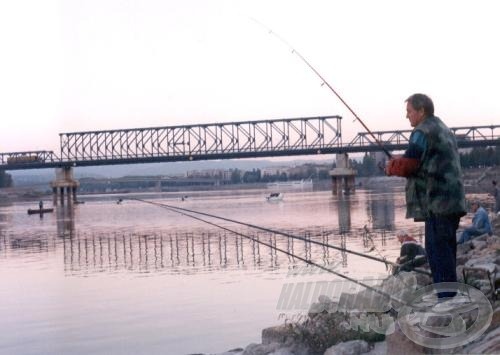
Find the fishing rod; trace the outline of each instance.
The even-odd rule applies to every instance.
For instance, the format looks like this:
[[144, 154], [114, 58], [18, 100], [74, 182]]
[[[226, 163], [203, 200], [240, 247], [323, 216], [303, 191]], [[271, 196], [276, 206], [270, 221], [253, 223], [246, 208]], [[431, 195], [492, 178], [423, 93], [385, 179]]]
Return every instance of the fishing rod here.
[[[352, 282], [365, 288], [375, 292], [396, 302], [403, 305], [416, 307], [406, 300], [402, 300], [394, 296], [375, 287], [365, 284], [365, 283], [342, 274], [335, 271], [327, 267], [323, 266], [305, 258], [296, 255], [290, 252], [254, 238], [245, 234], [206, 220], [184, 211], [189, 211], [189, 210], [178, 207], [162, 204], [135, 198], [127, 198], [130, 200], [135, 200], [141, 202], [152, 204], [194, 219], [213, 226], [224, 230], [270, 248], [302, 261], [308, 264], [319, 268], [325, 271]], [[192, 211], [192, 213], [205, 215], [204, 213]], [[221, 217], [213, 217], [217, 219]]]
[[259, 226], [249, 223], [239, 221], [203, 212], [188, 209], [156, 202], [154, 202], [137, 198], [128, 198], [129, 200], [133, 200], [170, 209], [202, 215], [208, 217], [222, 220], [228, 222], [237, 224], [256, 229], [267, 232], [272, 233], [307, 242], [349, 253], [351, 254], [381, 262], [387, 265], [388, 264], [392, 266], [399, 266], [399, 264], [390, 261], [384, 258], [379, 258], [347, 249], [339, 247], [329, 244], [307, 239], [299, 236], [273, 229]]
[[371, 136], [384, 152], [390, 160], [391, 157], [392, 159], [392, 155], [385, 147], [375, 136], [372, 132], [367, 126], [355, 112], [340, 95], [328, 82], [310, 63], [303, 55], [299, 52], [287, 41], [282, 37], [261, 22], [254, 18], [250, 18], [255, 22], [265, 28], [268, 32], [268, 33], [273, 35], [291, 49], [292, 54], [296, 54], [318, 77], [322, 80], [322, 86], [325, 85], [329, 88], [344, 105], [353, 115], [356, 119], [365, 129]]
[[[156, 202], [154, 202], [137, 198], [128, 198], [129, 200], [133, 200], [165, 208], [172, 210], [192, 213], [233, 223], [256, 229], [263, 231], [280, 235], [293, 239], [295, 239], [330, 248], [376, 261], [384, 263], [386, 267], [389, 265], [394, 268], [399, 268], [412, 265], [412, 260], [402, 264], [395, 263], [388, 260], [384, 257], [380, 258], [339, 247], [326, 243], [319, 242], [314, 240], [310, 240], [305, 238], [281, 231], [263, 227], [252, 224], [239, 221], [203, 212], [188, 209]], [[425, 271], [421, 270], [419, 271], [415, 270], [416, 272], [430, 275]]]

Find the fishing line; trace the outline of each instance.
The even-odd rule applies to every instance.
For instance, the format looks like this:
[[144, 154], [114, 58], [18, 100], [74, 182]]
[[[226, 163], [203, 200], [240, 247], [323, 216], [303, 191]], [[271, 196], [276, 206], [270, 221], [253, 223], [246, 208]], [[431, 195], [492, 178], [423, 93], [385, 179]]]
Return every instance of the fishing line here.
[[[154, 202], [137, 198], [128, 198], [129, 200], [133, 200], [165, 208], [172, 210], [192, 213], [233, 223], [267, 232], [285, 236], [289, 238], [303, 241], [344, 252], [345, 252], [372, 260], [384, 263], [387, 269], [388, 265], [399, 268], [412, 265], [412, 261], [409, 261], [403, 264], [399, 264], [389, 261], [384, 257], [380, 258], [339, 247], [333, 245], [312, 240], [281, 231], [263, 227], [252, 224], [239, 221], [203, 212], [188, 209], [162, 203]], [[419, 271], [415, 270], [416, 272], [430, 275], [425, 271], [421, 270]]]
[[271, 29], [259, 21], [254, 18], [249, 18], [253, 21], [266, 29], [268, 33], [273, 35], [284, 44], [289, 47], [292, 53], [297, 55], [322, 81], [321, 86], [326, 85], [344, 105], [353, 115], [357, 121], [361, 124], [385, 153], [389, 159], [393, 156], [376, 137], [361, 119], [333, 87], [329, 83], [310, 63], [303, 55], [299, 52], [286, 40]]
[[288, 233], [273, 229], [259, 226], [252, 224], [239, 221], [203, 212], [192, 210], [171, 205], [144, 200], [136, 198], [127, 198], [130, 200], [134, 200], [171, 209], [197, 214], [237, 224], [256, 229], [267, 232], [276, 234], [303, 241], [334, 249], [370, 259], [381, 262], [387, 265], [396, 266], [400, 266], [399, 264], [391, 262], [385, 258], [377, 258], [377, 257], [361, 253], [351, 250], [339, 247], [329, 244], [320, 242], [313, 240], [308, 239]]
[[[262, 245], [266, 246], [276, 251], [278, 251], [316, 267], [352, 282], [368, 289], [399, 303], [415, 308], [415, 306], [405, 300], [399, 299], [375, 287], [366, 284], [360, 281], [337, 272], [327, 267], [323, 266], [305, 258], [299, 256], [270, 244], [264, 242], [242, 233], [196, 216], [184, 211], [188, 211], [189, 210], [178, 207], [153, 202], [136, 198], [127, 198], [130, 200], [135, 200], [141, 202], [152, 204], [194, 219], [240, 236]], [[195, 211], [190, 211], [191, 212], [192, 213], [205, 215], [209, 217], [223, 219], [223, 218]]]

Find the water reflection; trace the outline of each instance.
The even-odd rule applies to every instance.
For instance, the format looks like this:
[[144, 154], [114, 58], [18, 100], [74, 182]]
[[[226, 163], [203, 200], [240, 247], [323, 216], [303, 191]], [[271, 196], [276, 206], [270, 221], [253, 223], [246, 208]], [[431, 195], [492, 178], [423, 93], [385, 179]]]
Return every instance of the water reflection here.
[[376, 195], [370, 195], [369, 204], [367, 204], [367, 214], [371, 216], [372, 227], [373, 229], [394, 230], [395, 222], [395, 203], [393, 194], [380, 194]]
[[[48, 234], [34, 235], [30, 237], [0, 233], [0, 248], [5, 256], [12, 257], [16, 255], [39, 254], [52, 252], [60, 246], [63, 251], [64, 269], [70, 275], [88, 275], [94, 273], [136, 272], [145, 274], [160, 272], [179, 274], [190, 274], [228, 269], [248, 268], [271, 270], [296, 264], [303, 265], [302, 258], [325, 266], [342, 262], [342, 267], [347, 267], [348, 253], [330, 248], [325, 244], [346, 248], [346, 235], [334, 235], [329, 230], [290, 230], [291, 235], [302, 237], [301, 240], [270, 233], [253, 233], [246, 231], [236, 233], [222, 232], [212, 232], [197, 234], [191, 232], [170, 234], [165, 233], [127, 234], [94, 234], [78, 233], [55, 239]], [[313, 241], [323, 243], [323, 245], [314, 244]], [[239, 234], [248, 235], [250, 239]]]
[[[326, 230], [291, 231], [293, 235], [302, 236], [303, 241], [270, 233], [253, 233], [246, 231], [236, 233], [224, 232], [212, 232], [197, 234], [190, 232], [170, 234], [163, 233], [147, 234], [77, 234], [72, 237], [62, 238], [65, 270], [71, 274], [83, 274], [97, 272], [131, 271], [145, 273], [165, 271], [172, 273], [190, 274], [204, 271], [211, 272], [228, 268], [243, 268], [247, 267], [272, 269], [277, 268], [282, 264], [293, 264], [301, 262], [298, 257], [324, 265], [328, 265], [342, 259], [343, 265], [347, 267], [347, 255], [325, 246], [312, 243], [312, 240], [327, 244], [331, 243], [345, 247], [345, 236], [340, 236], [340, 243], [334, 243], [338, 239]], [[283, 255], [278, 249], [288, 252]], [[246, 238], [240, 234], [250, 236]]]
[[76, 206], [73, 204], [60, 204], [55, 207], [56, 213], [57, 236], [62, 237], [69, 237], [73, 236], [75, 229], [75, 210]]
[[[9, 214], [5, 213], [2, 211], [0, 211], [0, 232], [5, 229], [11, 219], [11, 217]], [[7, 204], [6, 203], [2, 203], [1, 206], [7, 206]]]
[[340, 234], [348, 233], [351, 229], [351, 209], [350, 196], [341, 196], [338, 201], [338, 212], [339, 230]]
[[[375, 195], [367, 194], [366, 213], [370, 225], [373, 230], [390, 231], [394, 230], [395, 226], [395, 203], [393, 194], [377, 194]], [[352, 223], [352, 213], [353, 209], [359, 214], [357, 210], [359, 202], [359, 196], [345, 195], [339, 195], [331, 200], [331, 211], [336, 212], [338, 220], [338, 234], [344, 234], [353, 232]], [[357, 207], [352, 207], [354, 203]]]

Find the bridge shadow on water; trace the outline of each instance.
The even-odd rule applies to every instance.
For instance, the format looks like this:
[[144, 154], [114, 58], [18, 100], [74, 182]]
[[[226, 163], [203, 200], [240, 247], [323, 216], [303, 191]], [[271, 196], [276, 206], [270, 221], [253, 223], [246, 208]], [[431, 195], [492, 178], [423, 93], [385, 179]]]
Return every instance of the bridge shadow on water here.
[[0, 231], [0, 255], [11, 257], [39, 254], [62, 254], [63, 261], [66, 275], [87, 276], [98, 273], [110, 273], [131, 272], [146, 276], [150, 273], [191, 274], [238, 270], [275, 270], [281, 268], [292, 268], [305, 265], [303, 259], [327, 267], [340, 265], [346, 269], [352, 256], [344, 250], [328, 248], [326, 244], [345, 249], [353, 242], [368, 252], [379, 246], [385, 245], [385, 232], [357, 231], [353, 234], [344, 232], [339, 234], [335, 231], [320, 228], [285, 231], [291, 235], [303, 238], [302, 240], [276, 234], [249, 230], [239, 230], [234, 233], [216, 230], [198, 233], [188, 232], [169, 233], [164, 231], [133, 233], [97, 233], [75, 232], [62, 234], [58, 236], [46, 233], [33, 235], [29, 237], [21, 237]]

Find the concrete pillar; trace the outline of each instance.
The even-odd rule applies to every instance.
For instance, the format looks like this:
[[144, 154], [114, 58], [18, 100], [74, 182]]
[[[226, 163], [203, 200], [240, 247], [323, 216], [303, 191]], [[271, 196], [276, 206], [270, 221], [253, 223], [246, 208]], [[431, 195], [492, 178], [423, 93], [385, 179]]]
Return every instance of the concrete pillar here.
[[54, 195], [54, 200], [56, 204], [59, 202], [63, 205], [66, 198], [70, 204], [77, 199], [76, 194], [77, 189], [79, 186], [79, 182], [73, 178], [73, 168], [68, 166], [69, 167], [56, 168], [55, 171], [56, 175], [56, 179], [50, 183], [52, 187]]
[[332, 194], [337, 194], [338, 192], [338, 183], [337, 178], [336, 176], [332, 176], [331, 178], [332, 182]]
[[341, 194], [342, 192], [349, 193], [354, 192], [356, 170], [352, 169], [350, 165], [347, 153], [343, 153], [339, 154], [336, 154], [336, 168], [332, 169], [329, 173], [332, 178], [332, 194]]
[[347, 176], [343, 179], [345, 179], [345, 186], [344, 191], [346, 191], [348, 193], [354, 193], [355, 191], [355, 177], [353, 176]]

